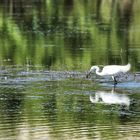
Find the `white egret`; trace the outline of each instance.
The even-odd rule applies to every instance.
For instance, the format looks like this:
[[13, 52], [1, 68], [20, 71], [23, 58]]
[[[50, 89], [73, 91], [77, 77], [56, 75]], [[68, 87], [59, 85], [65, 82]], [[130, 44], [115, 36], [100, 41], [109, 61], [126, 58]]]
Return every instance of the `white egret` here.
[[117, 83], [116, 76], [120, 74], [121, 73], [126, 73], [130, 70], [131, 66], [132, 65], [128, 63], [127, 65], [110, 65], [104, 66], [101, 72], [100, 71], [99, 67], [97, 66], [92, 66], [88, 74], [87, 75], [87, 79], [92, 72], [96, 72], [97, 75], [102, 76], [112, 76], [112, 78], [114, 81], [114, 85], [118, 84]]

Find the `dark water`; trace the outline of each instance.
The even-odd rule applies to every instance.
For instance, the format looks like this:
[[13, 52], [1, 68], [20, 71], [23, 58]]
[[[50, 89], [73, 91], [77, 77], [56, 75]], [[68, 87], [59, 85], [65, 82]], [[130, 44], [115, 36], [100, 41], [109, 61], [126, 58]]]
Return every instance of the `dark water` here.
[[[140, 139], [140, 49], [139, 12], [139, 0], [106, 1], [102, 0], [86, 1], [62, 0], [58, 1], [50, 0], [42, 0], [20, 1], [13, 0], [0, 2], [0, 140], [30, 140], [34, 139], [41, 140], [78, 140], [92, 139], [103, 140], [127, 140], [132, 139], [136, 140]], [[131, 62], [132, 68], [128, 75], [120, 78], [118, 84], [114, 90], [112, 78], [108, 77], [99, 77], [94, 75], [87, 80], [86, 74], [91, 65], [126, 64]]]

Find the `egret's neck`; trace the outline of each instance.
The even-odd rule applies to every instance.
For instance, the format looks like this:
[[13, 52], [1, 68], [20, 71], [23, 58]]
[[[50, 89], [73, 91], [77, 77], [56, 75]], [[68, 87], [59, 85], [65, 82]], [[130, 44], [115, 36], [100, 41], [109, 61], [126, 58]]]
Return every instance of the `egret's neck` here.
[[90, 71], [90, 72], [95, 71], [97, 75], [102, 75], [102, 72], [99, 72], [100, 70], [98, 66], [93, 66]]
[[98, 66], [95, 66], [96, 72], [96, 74], [101, 76], [102, 74], [102, 72], [99, 72], [100, 70]]

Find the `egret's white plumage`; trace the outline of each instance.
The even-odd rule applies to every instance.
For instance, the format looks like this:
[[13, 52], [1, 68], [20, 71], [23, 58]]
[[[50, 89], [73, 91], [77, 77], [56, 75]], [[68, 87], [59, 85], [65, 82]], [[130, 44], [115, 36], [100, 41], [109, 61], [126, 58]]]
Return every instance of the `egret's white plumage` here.
[[116, 76], [121, 73], [125, 73], [129, 71], [131, 67], [131, 64], [128, 63], [127, 65], [110, 65], [104, 66], [101, 72], [100, 71], [99, 67], [97, 66], [92, 66], [87, 76], [87, 77], [91, 74], [89, 73], [96, 72], [97, 75], [104, 76], [112, 76], [113, 80], [114, 80], [114, 84], [117, 84], [117, 82], [115, 78], [115, 76]]

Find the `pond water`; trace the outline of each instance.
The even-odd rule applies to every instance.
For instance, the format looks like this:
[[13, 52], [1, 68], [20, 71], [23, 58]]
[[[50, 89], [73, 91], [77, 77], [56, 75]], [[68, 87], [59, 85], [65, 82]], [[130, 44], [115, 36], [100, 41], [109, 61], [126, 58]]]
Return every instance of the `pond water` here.
[[[102, 0], [86, 1], [62, 0], [58, 1], [50, 0], [42, 0], [20, 1], [13, 0], [0, 2], [0, 140], [30, 140], [34, 139], [41, 140], [83, 140], [87, 139], [108, 140], [117, 140], [140, 139], [140, 40], [140, 32], [139, 28], [140, 24], [139, 7], [140, 1], [136, 0], [106, 1]], [[132, 66], [131, 71], [126, 75], [120, 77], [119, 82], [114, 89], [112, 78], [108, 77], [100, 77], [93, 75], [87, 79], [86, 74], [89, 69], [92, 65], [126, 64], [129, 62]]]
[[[3, 68], [3, 71], [1, 71], [0, 96], [0, 138], [3, 139], [47, 139], [117, 139], [130, 139], [132, 138], [139, 139], [140, 135], [140, 96], [139, 92], [140, 88], [139, 83], [136, 81], [127, 82], [123, 83], [119, 83], [114, 91], [112, 83], [108, 83], [104, 84], [102, 83], [94, 82], [85, 78], [85, 73], [78, 72], [74, 71], [58, 71], [36, 70], [29, 70], [18, 68]], [[123, 84], [129, 85], [124, 87]]]

